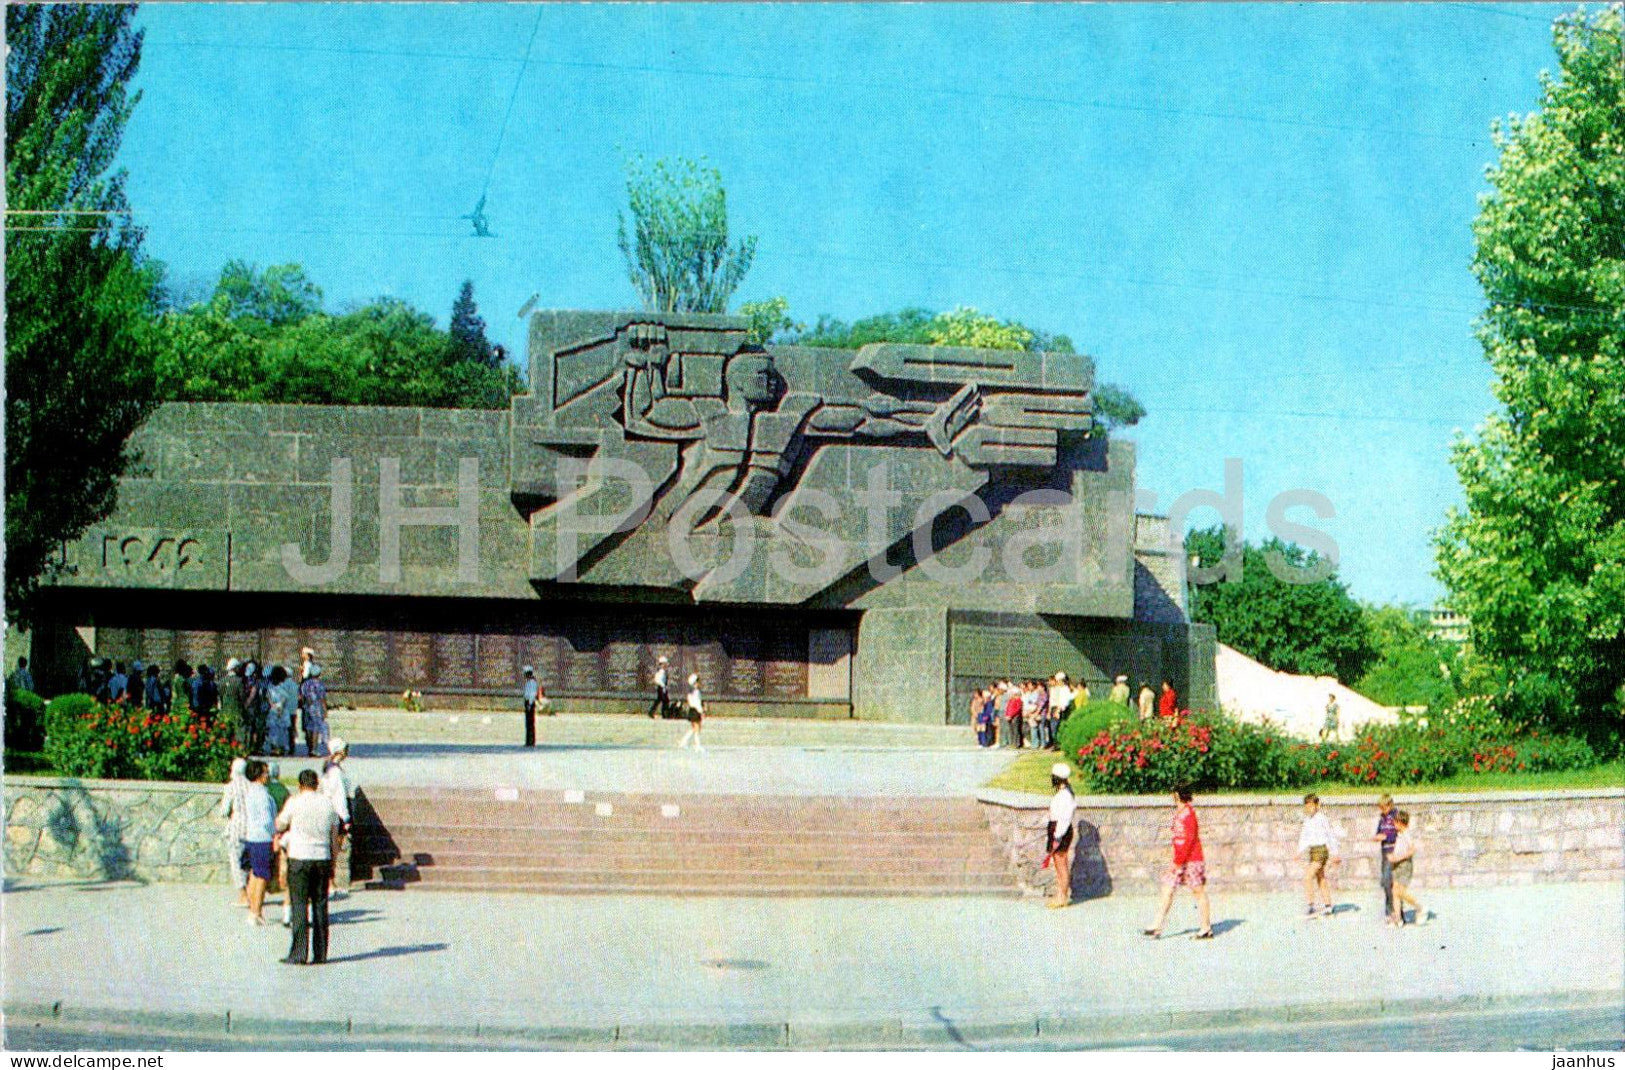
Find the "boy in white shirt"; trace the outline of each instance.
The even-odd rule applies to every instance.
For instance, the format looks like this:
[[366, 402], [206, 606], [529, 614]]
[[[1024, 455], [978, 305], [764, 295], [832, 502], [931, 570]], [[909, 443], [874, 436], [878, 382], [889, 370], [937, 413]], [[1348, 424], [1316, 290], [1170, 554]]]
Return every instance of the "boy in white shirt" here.
[[[1327, 869], [1340, 863], [1337, 831], [1321, 808], [1318, 794], [1310, 793], [1304, 797], [1304, 818], [1298, 843], [1299, 853], [1307, 851], [1305, 886], [1308, 919], [1333, 916]], [[1319, 912], [1316, 908], [1317, 891], [1324, 905]]]

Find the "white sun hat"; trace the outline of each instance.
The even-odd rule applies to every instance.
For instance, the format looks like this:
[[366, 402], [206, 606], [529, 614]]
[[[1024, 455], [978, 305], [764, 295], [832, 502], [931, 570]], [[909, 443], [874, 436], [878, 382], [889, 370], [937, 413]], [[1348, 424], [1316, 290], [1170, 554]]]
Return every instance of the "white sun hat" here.
[[1051, 770], [1052, 776], [1058, 778], [1065, 780], [1069, 780], [1072, 774], [1071, 768], [1065, 763], [1056, 763]]

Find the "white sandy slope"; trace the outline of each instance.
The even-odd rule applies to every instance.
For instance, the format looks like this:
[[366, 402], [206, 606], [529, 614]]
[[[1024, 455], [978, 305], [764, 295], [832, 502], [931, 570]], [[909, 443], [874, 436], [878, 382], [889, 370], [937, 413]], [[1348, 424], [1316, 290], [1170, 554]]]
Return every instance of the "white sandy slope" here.
[[1219, 699], [1223, 710], [1243, 721], [1259, 722], [1266, 718], [1298, 739], [1317, 740], [1323, 722], [1328, 696], [1335, 693], [1340, 711], [1340, 739], [1349, 739], [1360, 726], [1370, 722], [1390, 724], [1397, 722], [1396, 712], [1369, 699], [1328, 676], [1303, 676], [1276, 671], [1225, 645], [1219, 643], [1216, 664]]

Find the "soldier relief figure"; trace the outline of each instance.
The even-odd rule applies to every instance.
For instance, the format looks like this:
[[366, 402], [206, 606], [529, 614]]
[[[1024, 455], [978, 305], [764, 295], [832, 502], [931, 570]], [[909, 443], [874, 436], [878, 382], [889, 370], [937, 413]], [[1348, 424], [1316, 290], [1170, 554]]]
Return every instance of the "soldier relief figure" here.
[[[825, 490], [849, 506], [857, 484], [848, 462], [818, 456], [828, 447], [896, 446], [872, 457], [907, 458], [915, 497], [946, 489], [970, 495], [1013, 469], [1043, 473], [1056, 467], [1065, 439], [1084, 439], [1092, 429], [1092, 364], [1083, 355], [878, 344], [857, 351], [779, 347], [775, 352], [747, 342], [742, 326], [721, 317], [665, 317], [661, 323], [631, 317], [592, 339], [575, 338], [548, 351], [535, 375], [550, 378], [540, 391], [515, 402], [515, 500], [530, 516], [539, 551], [569, 543], [551, 568], [542, 553], [533, 558], [537, 579], [552, 579], [615, 534], [586, 528], [563, 541], [555, 534], [566, 513], [587, 507], [595, 494], [611, 497], [608, 480], [588, 476], [579, 483], [547, 474], [571, 460], [596, 459], [648, 477], [625, 513], [644, 512], [632, 523], [690, 534], [717, 534], [726, 518], [773, 517], [777, 507], [804, 487]], [[907, 536], [912, 525], [906, 514], [886, 533], [888, 542]]]

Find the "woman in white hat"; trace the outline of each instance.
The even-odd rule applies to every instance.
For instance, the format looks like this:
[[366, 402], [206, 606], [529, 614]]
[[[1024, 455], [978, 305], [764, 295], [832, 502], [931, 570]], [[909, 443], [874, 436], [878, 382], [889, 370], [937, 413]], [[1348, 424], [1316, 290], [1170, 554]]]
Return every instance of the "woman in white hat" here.
[[691, 738], [696, 751], [703, 753], [704, 748], [699, 739], [704, 715], [703, 697], [698, 673], [691, 673], [687, 680], [689, 688], [685, 704], [686, 715], [689, 722], [689, 727], [679, 744], [679, 748], [687, 747]]
[[1049, 810], [1046, 837], [1046, 863], [1054, 872], [1054, 896], [1048, 903], [1049, 908], [1063, 908], [1071, 904], [1070, 882], [1074, 840], [1075, 798], [1070, 784], [1071, 768], [1065, 763], [1056, 763], [1052, 768], [1052, 786], [1056, 789]]

